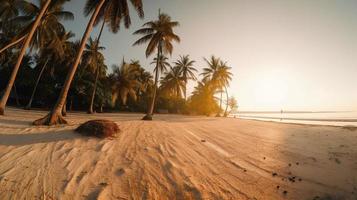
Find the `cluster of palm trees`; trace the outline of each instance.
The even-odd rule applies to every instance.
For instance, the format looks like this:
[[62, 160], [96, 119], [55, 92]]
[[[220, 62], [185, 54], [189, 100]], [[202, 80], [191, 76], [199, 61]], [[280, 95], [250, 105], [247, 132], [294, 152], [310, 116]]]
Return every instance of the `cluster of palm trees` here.
[[[195, 89], [191, 98], [192, 104], [199, 112], [201, 114], [209, 114], [216, 111], [217, 112], [216, 116], [221, 116], [222, 106], [223, 100], [222, 95], [224, 91], [226, 94], [226, 107], [223, 115], [226, 116], [228, 115], [229, 100], [229, 96], [227, 88], [228, 87], [233, 75], [230, 71], [231, 71], [231, 67], [227, 66], [227, 62], [222, 61], [221, 59], [214, 56], [212, 56], [208, 59], [204, 58], [205, 61], [208, 67], [203, 68], [203, 72], [201, 74], [203, 77], [201, 81], [200, 81]], [[215, 96], [216, 92], [220, 94], [219, 102], [219, 107], [217, 107], [216, 102]]]
[[[125, 0], [87, 0], [84, 9], [85, 16], [91, 16], [81, 41], [71, 41], [74, 34], [66, 30], [61, 21], [66, 20], [73, 20], [75, 16], [70, 12], [63, 10], [63, 4], [68, 0], [38, 0], [37, 4], [24, 0], [0, 0], [0, 71], [11, 71], [0, 101], [0, 115], [4, 114], [6, 104], [12, 90], [16, 90], [15, 81], [19, 71], [21, 76], [24, 70], [35, 71], [37, 76], [34, 80], [31, 94], [25, 109], [31, 109], [39, 84], [50, 77], [54, 92], [59, 95], [55, 104], [47, 115], [33, 122], [37, 125], [50, 125], [67, 123], [64, 117], [66, 113], [66, 105], [72, 107], [74, 100], [80, 96], [86, 96], [88, 103], [87, 113], [95, 113], [95, 107], [99, 107], [100, 112], [109, 103], [112, 107], [117, 104], [124, 105], [134, 102], [147, 105], [147, 113], [143, 119], [151, 121], [155, 108], [155, 102], [161, 98], [180, 100], [184, 100], [184, 106], [196, 111], [196, 106], [192, 106], [199, 101], [209, 100], [210, 109], [203, 108], [196, 113], [205, 114], [214, 110], [219, 114], [222, 110], [222, 92], [226, 93], [227, 105], [223, 115], [227, 115], [228, 99], [228, 93], [227, 88], [232, 77], [230, 70], [226, 63], [213, 56], [207, 62], [208, 66], [202, 73], [203, 79], [198, 84], [192, 96], [187, 99], [187, 85], [189, 80], [197, 80], [196, 74], [195, 61], [190, 59], [188, 55], [182, 56], [171, 65], [167, 56], [172, 54], [174, 42], [180, 43], [180, 37], [173, 31], [180, 24], [176, 21], [172, 21], [170, 16], [159, 11], [158, 19], [145, 23], [142, 28], [134, 32], [134, 35], [143, 35], [133, 45], [147, 44], [145, 55], [148, 57], [156, 53], [152, 63], [154, 67], [154, 77], [142, 67], [138, 61], [133, 60], [128, 63], [123, 60], [121, 65], [114, 65], [112, 72], [108, 75], [104, 56], [101, 51], [105, 48], [100, 44], [103, 29], [107, 27], [112, 33], [117, 33], [122, 22], [127, 29], [131, 24], [129, 9], [129, 3]], [[142, 0], [131, 0], [130, 2], [140, 17], [144, 16]], [[90, 37], [91, 32], [95, 26], [100, 24], [100, 31], [96, 38]], [[219, 91], [221, 95], [219, 108], [218, 110], [215, 95]]]

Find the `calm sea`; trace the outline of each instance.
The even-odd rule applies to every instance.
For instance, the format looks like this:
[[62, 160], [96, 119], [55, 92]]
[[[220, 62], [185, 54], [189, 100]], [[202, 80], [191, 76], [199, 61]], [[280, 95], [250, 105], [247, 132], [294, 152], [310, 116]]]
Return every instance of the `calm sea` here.
[[289, 123], [315, 124], [325, 125], [346, 126], [357, 126], [357, 111], [352, 111], [348, 112], [281, 112], [239, 112], [230, 116], [247, 119], [252, 119], [269, 121], [273, 121]]

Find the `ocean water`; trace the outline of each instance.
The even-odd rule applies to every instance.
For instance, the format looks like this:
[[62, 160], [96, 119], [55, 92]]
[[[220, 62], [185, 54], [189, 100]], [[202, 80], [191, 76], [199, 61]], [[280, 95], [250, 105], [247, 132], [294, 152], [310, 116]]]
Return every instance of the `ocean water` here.
[[232, 117], [236, 117], [246, 119], [252, 119], [268, 121], [273, 121], [285, 123], [290, 123], [311, 124], [327, 125], [342, 126], [357, 126], [357, 111], [351, 111], [347, 112], [345, 111], [341, 112], [337, 111], [332, 111], [334, 112], [328, 111], [330, 112], [272, 112], [239, 112], [231, 115]]

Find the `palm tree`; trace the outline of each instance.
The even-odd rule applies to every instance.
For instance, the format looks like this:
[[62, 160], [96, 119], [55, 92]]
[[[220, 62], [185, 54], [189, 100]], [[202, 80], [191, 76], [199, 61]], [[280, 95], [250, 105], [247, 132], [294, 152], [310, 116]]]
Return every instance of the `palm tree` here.
[[171, 71], [167, 72], [161, 82], [160, 86], [161, 90], [169, 94], [169, 96], [173, 95], [176, 99], [178, 99], [182, 98], [182, 94], [184, 90], [185, 84], [185, 82], [182, 76], [181, 75], [181, 68], [177, 67], [173, 67], [172, 69], [171, 67]]
[[[132, 65], [132, 67], [137, 69], [138, 73], [134, 73], [136, 74], [136, 78], [140, 83], [141, 87], [139, 88], [138, 89], [137, 93], [140, 94], [144, 92], [147, 92], [148, 88], [152, 86], [153, 84], [152, 77], [151, 73], [147, 72], [144, 68], [142, 68], [139, 60], [130, 60], [132, 61], [128, 64]], [[168, 62], [164, 63], [167, 64], [167, 63]]]
[[232, 79], [233, 74], [230, 72], [231, 68], [232, 67], [227, 66], [227, 63], [222, 61], [220, 63], [219, 69], [217, 73], [217, 77], [219, 83], [218, 83], [219, 85], [224, 87], [226, 95], [226, 106], [224, 114], [225, 118], [227, 115], [228, 103], [228, 99], [229, 99], [227, 87], [228, 87], [230, 82]]
[[105, 49], [104, 47], [100, 46], [99, 45], [99, 41], [98, 39], [94, 40], [90, 37], [88, 44], [86, 44], [86, 49], [83, 56], [87, 66], [89, 67], [90, 71], [94, 73], [95, 75], [95, 80], [92, 93], [91, 98], [90, 104], [88, 109], [88, 113], [91, 114], [93, 113], [93, 108], [96, 91], [98, 79], [99, 78], [100, 66], [104, 66], [100, 64], [104, 62], [104, 57], [102, 53], [100, 51]]
[[161, 54], [158, 58], [154, 58], [152, 62], [149, 64], [156, 64], [158, 65], [154, 68], [153, 72], [156, 74], [158, 70], [158, 74], [163, 74], [161, 73], [167, 72], [167, 69], [172, 67], [171, 66], [169, 62], [168, 63], [168, 58], [166, 56], [162, 55]]
[[114, 65], [113, 68], [113, 73], [109, 75], [109, 80], [111, 81], [112, 89], [112, 106], [114, 106], [119, 96], [123, 105], [126, 105], [127, 100], [128, 96], [135, 100], [137, 99], [137, 95], [136, 93], [137, 89], [141, 87], [141, 84], [137, 78], [140, 74], [140, 72], [136, 66], [131, 64], [126, 63], [123, 61], [120, 67], [118, 65]]
[[158, 20], [148, 22], [143, 25], [144, 27], [133, 33], [136, 34], [145, 35], [138, 40], [132, 45], [140, 45], [145, 43], [149, 43], [146, 49], [146, 57], [148, 57], [154, 53], [156, 48], [157, 54], [156, 61], [155, 74], [155, 78], [153, 96], [150, 106], [147, 113], [143, 118], [143, 120], [152, 120], [152, 117], [154, 109], [155, 102], [160, 70], [159, 71], [160, 64], [159, 62], [164, 54], [172, 54], [173, 48], [172, 41], [180, 42], [180, 38], [173, 32], [173, 28], [178, 26], [180, 24], [175, 21], [171, 21], [171, 17], [166, 14], [159, 12]]
[[[43, 17], [34, 34], [33, 39], [31, 42], [31, 48], [35, 47], [40, 49], [46, 45], [48, 41], [53, 39], [54, 36], [60, 32], [65, 32], [65, 28], [60, 22], [60, 20], [73, 20], [74, 18], [73, 13], [63, 10], [63, 3], [67, 0], [57, 0], [49, 5]], [[24, 3], [18, 0], [19, 1], [18, 5], [23, 5], [18, 9], [24, 10], [27, 15], [23, 16], [18, 16], [13, 18], [9, 20], [9, 23], [17, 25], [21, 27], [21, 31], [19, 31], [15, 37], [11, 39], [10, 43], [1, 49], [0, 53], [9, 48], [23, 41], [26, 37], [32, 27], [34, 22], [33, 18], [40, 12], [41, 7], [44, 2], [43, 0], [38, 0], [39, 7], [36, 5], [28, 2]]]
[[228, 98], [228, 99], [227, 103], [230, 109], [229, 114], [234, 111], [235, 112], [237, 111], [238, 107], [238, 103], [236, 99], [234, 98], [236, 97], [231, 96], [233, 97]]
[[0, 20], [5, 21], [19, 15], [20, 8], [21, 3], [27, 3], [27, 1], [21, 0], [2, 0], [0, 6]]
[[[211, 82], [215, 88], [215, 91], [220, 93], [220, 112], [216, 114], [219, 116], [222, 109], [222, 95], [224, 91], [226, 92], [227, 98], [228, 100], [228, 92], [227, 87], [232, 78], [232, 73], [230, 72], [231, 68], [227, 66], [226, 62], [221, 61], [221, 59], [214, 56], [211, 56], [210, 60], [206, 59], [207, 58], [204, 59], [208, 65], [208, 67], [203, 69], [203, 70], [202, 74], [204, 78], [202, 79], [211, 81]], [[225, 110], [225, 116], [227, 112], [227, 106]], [[225, 90], [223, 90], [224, 87]]]
[[[95, 23], [99, 19], [98, 17], [103, 16], [106, 12], [110, 17], [111, 21], [105, 21], [105, 23], [110, 23], [111, 27], [119, 27], [122, 18], [124, 18], [126, 27], [129, 27], [131, 23], [130, 22], [129, 6], [127, 0], [88, 0], [85, 8], [85, 12], [92, 13], [90, 20], [87, 26], [81, 41], [80, 47], [75, 58], [75, 61], [70, 69], [59, 97], [55, 105], [48, 115], [40, 119], [33, 122], [33, 124], [38, 125], [45, 125], [64, 124], [68, 122], [62, 117], [61, 110], [65, 103], [70, 86], [76, 71], [81, 60], [82, 55], [87, 41]], [[141, 0], [132, 0], [130, 1], [138, 13], [140, 17], [143, 17], [143, 8]]]
[[4, 93], [1, 99], [0, 104], [0, 115], [4, 115], [5, 107], [6, 104], [12, 88], [14, 84], [17, 73], [21, 64], [23, 58], [30, 43], [38, 25], [40, 24], [40, 22], [46, 11], [51, 2], [51, 0], [47, 0], [41, 7], [41, 9], [34, 22], [29, 33], [28, 34], [19, 54], [19, 56], [16, 64], [14, 67]]
[[[25, 13], [31, 12], [30, 11], [31, 5], [32, 4], [27, 1], [23, 0], [2, 0], [0, 4], [0, 20], [1, 24], [0, 27], [4, 33], [5, 28], [7, 28], [12, 27], [17, 24], [13, 23], [8, 22], [13, 19], [15, 17], [19, 16], [19, 15], [21, 11]], [[13, 46], [22, 41], [26, 38], [23, 36], [16, 40], [17, 41], [12, 41], [0, 50], [0, 53], [12, 46]]]
[[194, 73], [197, 72], [197, 68], [196, 70], [193, 66], [195, 62], [194, 60], [190, 60], [189, 55], [184, 55], [186, 56], [180, 56], [180, 58], [175, 62], [174, 63], [175, 67], [177, 67], [180, 69], [183, 79], [185, 83], [184, 88], [184, 95], [185, 101], [187, 98], [187, 86], [188, 80], [197, 80], [197, 79]]
[[41, 49], [41, 57], [38, 59], [40, 60], [39, 64], [43, 63], [42, 67], [40, 71], [36, 81], [29, 101], [25, 109], [31, 109], [32, 102], [40, 80], [45, 69], [49, 61], [49, 60], [58, 61], [63, 61], [65, 52], [67, 51], [71, 44], [68, 40], [73, 37], [75, 35], [71, 32], [62, 32], [55, 36], [49, 43], [45, 48]]
[[216, 89], [215, 88], [216, 93], [218, 88], [218, 92], [220, 92], [220, 110], [217, 114], [216, 116], [220, 116], [220, 112], [222, 109], [222, 93], [223, 93], [221, 84], [220, 86], [219, 84], [217, 74], [220, 64], [220, 59], [212, 55], [209, 60], [205, 58], [204, 59], [205, 63], [206, 62], [208, 66], [209, 67], [203, 68], [203, 72], [200, 74], [203, 76], [203, 80], [206, 81], [210, 81]]
[[202, 75], [204, 80], [214, 80], [215, 78], [216, 71], [218, 70], [220, 62], [220, 59], [212, 55], [209, 60], [205, 58], [204, 59], [205, 63], [206, 62], [208, 66], [209, 67], [203, 68], [203, 72], [200, 74]]
[[216, 89], [214, 85], [210, 80], [203, 78], [203, 80], [198, 82], [198, 85], [195, 87], [191, 97], [190, 96], [189, 102], [191, 109], [199, 113], [200, 114], [204, 114], [208, 116], [213, 112], [216, 112], [219, 108], [215, 99], [214, 94]]

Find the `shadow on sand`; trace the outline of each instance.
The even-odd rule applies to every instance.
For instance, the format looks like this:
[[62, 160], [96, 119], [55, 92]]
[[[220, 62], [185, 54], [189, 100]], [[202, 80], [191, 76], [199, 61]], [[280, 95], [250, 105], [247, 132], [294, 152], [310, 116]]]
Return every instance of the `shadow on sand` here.
[[1, 123], [13, 125], [29, 126], [31, 125], [32, 121], [21, 120], [15, 119], [17, 120], [5, 119], [0, 119], [0, 125]]
[[41, 133], [21, 134], [0, 134], [0, 145], [4, 145], [8, 146], [15, 145], [25, 145], [41, 143], [48, 143], [74, 139], [79, 138], [86, 138], [82, 136], [78, 134], [77, 134], [70, 130], [64, 130], [66, 131], [50, 132]]

